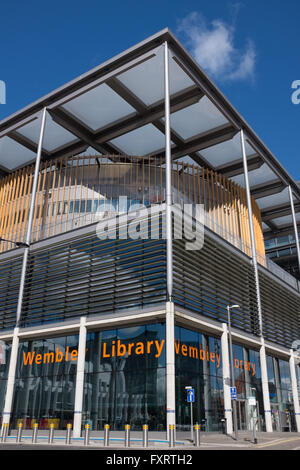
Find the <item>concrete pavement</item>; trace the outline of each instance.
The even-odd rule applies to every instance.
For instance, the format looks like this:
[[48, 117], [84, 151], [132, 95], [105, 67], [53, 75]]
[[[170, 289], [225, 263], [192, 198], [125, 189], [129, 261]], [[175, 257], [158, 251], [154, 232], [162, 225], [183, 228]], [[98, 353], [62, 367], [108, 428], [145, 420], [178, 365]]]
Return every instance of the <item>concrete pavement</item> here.
[[[239, 437], [237, 442], [233, 437], [222, 434], [210, 433], [201, 433], [200, 438], [200, 447], [195, 447], [189, 439], [189, 433], [185, 432], [177, 432], [176, 439], [176, 443], [174, 448], [169, 448], [165, 433], [157, 432], [149, 432], [149, 446], [146, 450], [150, 451], [154, 450], [171, 451], [182, 450], [180, 451], [203, 450], [300, 450], [300, 433], [257, 433], [257, 445], [253, 441], [253, 434], [250, 432], [239, 432]], [[83, 438], [72, 439], [70, 446], [65, 444], [65, 431], [55, 431], [53, 444], [48, 444], [48, 431], [40, 431], [38, 435], [38, 440], [36, 444], [31, 443], [32, 435], [32, 431], [24, 431], [22, 437], [22, 443], [16, 444], [16, 432], [8, 436], [5, 443], [0, 443], [0, 450], [11, 449], [13, 448], [19, 450], [23, 449], [64, 450], [74, 450], [78, 449], [91, 450], [143, 450], [142, 432], [132, 431], [130, 435], [130, 448], [126, 449], [124, 445], [124, 432], [118, 431], [112, 431], [110, 434], [110, 443], [109, 447], [104, 448], [103, 432], [90, 432], [89, 446], [85, 446]]]

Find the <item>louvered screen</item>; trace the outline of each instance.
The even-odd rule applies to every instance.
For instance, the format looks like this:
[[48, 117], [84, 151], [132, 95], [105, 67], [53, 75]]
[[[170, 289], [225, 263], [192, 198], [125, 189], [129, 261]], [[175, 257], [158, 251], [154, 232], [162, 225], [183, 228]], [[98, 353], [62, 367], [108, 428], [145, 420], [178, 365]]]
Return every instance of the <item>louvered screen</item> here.
[[287, 287], [272, 279], [261, 271], [259, 275], [263, 318], [263, 330], [265, 339], [282, 345], [291, 349], [293, 341], [300, 339], [300, 296]]
[[19, 258], [10, 258], [1, 262], [0, 263], [0, 330], [6, 330], [15, 328], [17, 306], [22, 262], [22, 258], [18, 257]]
[[198, 251], [187, 251], [182, 240], [174, 240], [174, 301], [185, 308], [196, 311], [221, 322], [227, 322], [227, 313], [226, 306], [230, 304], [238, 304], [242, 307], [231, 312], [233, 326], [253, 334], [258, 334], [258, 323], [255, 287], [252, 267], [249, 263], [208, 237], [206, 236], [203, 248]]
[[165, 242], [161, 240], [99, 240], [96, 236], [63, 244], [32, 253], [27, 275], [22, 316], [20, 326], [28, 326], [50, 322], [62, 321], [80, 316], [93, 315], [126, 309], [148, 306], [165, 301], [166, 297], [165, 262]]

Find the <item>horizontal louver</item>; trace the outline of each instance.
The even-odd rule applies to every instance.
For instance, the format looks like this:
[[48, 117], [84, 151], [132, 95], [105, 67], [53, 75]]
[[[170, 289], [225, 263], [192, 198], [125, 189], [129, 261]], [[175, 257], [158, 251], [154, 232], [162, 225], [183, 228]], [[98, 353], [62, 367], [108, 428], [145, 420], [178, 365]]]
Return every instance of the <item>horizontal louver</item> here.
[[295, 294], [288, 288], [272, 279], [261, 271], [259, 276], [263, 317], [263, 329], [265, 338], [275, 343], [291, 348], [293, 341], [300, 339], [300, 299], [299, 295]]
[[22, 258], [11, 258], [0, 263], [0, 330], [5, 330], [12, 329], [15, 327], [18, 298], [20, 283], [20, 278], [22, 263]]
[[239, 304], [242, 308], [232, 311], [232, 325], [249, 333], [258, 334], [259, 330], [254, 279], [251, 265], [227, 249], [206, 236], [203, 248], [198, 251], [185, 251], [184, 241], [174, 241], [174, 301], [185, 308], [190, 309], [222, 322], [227, 322], [227, 313], [226, 306], [230, 304]]
[[28, 326], [50, 322], [55, 322], [86, 315], [93, 315], [126, 309], [142, 307], [165, 301], [166, 295], [165, 242], [161, 240], [100, 240], [94, 236], [85, 239], [62, 244], [57, 247], [50, 247], [46, 250], [38, 251], [32, 253], [27, 274], [21, 322], [21, 326]]

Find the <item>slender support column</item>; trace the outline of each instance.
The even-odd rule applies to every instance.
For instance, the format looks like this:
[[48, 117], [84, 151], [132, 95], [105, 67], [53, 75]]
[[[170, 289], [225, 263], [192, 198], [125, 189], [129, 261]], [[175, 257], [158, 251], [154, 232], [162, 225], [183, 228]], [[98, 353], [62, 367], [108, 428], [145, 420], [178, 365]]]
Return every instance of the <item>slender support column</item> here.
[[175, 337], [174, 324], [174, 304], [171, 302], [167, 302], [166, 305], [166, 404], [167, 418], [166, 416], [167, 433], [169, 429], [169, 425], [176, 425], [176, 412], [175, 389], [175, 352], [174, 341]]
[[249, 182], [248, 171], [247, 159], [245, 147], [245, 142], [243, 129], [240, 132], [241, 146], [242, 150], [243, 164], [245, 180], [246, 191], [248, 212], [249, 225], [251, 242], [252, 262], [254, 270], [255, 282], [256, 287], [257, 303], [258, 314], [260, 335], [261, 337], [263, 333], [262, 322], [262, 311], [260, 293], [259, 277], [258, 272], [257, 259], [255, 239], [253, 221], [253, 216], [251, 198]]
[[242, 152], [245, 181], [247, 201], [249, 224], [251, 243], [252, 261], [254, 272], [256, 290], [257, 304], [259, 327], [259, 332], [261, 339], [261, 347], [260, 351], [261, 363], [261, 370], [263, 393], [264, 408], [266, 427], [267, 432], [272, 432], [272, 425], [270, 405], [269, 394], [268, 380], [265, 350], [263, 335], [262, 308], [261, 302], [259, 278], [256, 249], [255, 238], [254, 233], [253, 218], [251, 198], [248, 171], [247, 158], [245, 146], [244, 132], [241, 129], [240, 134]]
[[164, 67], [165, 89], [165, 157], [166, 167], [165, 171], [166, 197], [166, 234], [167, 256], [167, 285], [168, 301], [172, 301], [173, 277], [173, 268], [172, 225], [172, 196], [171, 173], [171, 149], [170, 126], [170, 102], [169, 79], [169, 64], [168, 43], [165, 41], [164, 48]]
[[8, 373], [7, 384], [3, 413], [3, 417], [1, 435], [2, 437], [3, 428], [4, 424], [9, 425], [11, 414], [12, 405], [14, 389], [15, 379], [15, 375], [17, 363], [18, 356], [19, 336], [18, 337], [19, 332], [19, 328], [16, 327], [14, 330], [12, 343], [11, 350], [10, 360]]
[[42, 114], [40, 133], [36, 159], [35, 165], [35, 169], [30, 206], [25, 243], [26, 245], [24, 251], [21, 272], [16, 317], [16, 327], [14, 331], [11, 356], [10, 360], [7, 386], [3, 416], [3, 422], [9, 424], [10, 420], [13, 395], [15, 380], [15, 375], [19, 343], [18, 332], [19, 323], [21, 316], [24, 291], [27, 266], [30, 246], [31, 239], [31, 235], [34, 212], [36, 196], [42, 150], [46, 119], [47, 110], [44, 107]]
[[167, 293], [166, 314], [166, 398], [167, 418], [166, 416], [167, 433], [170, 425], [176, 425], [175, 375], [175, 349], [174, 345], [175, 333], [174, 306], [172, 302], [173, 278], [173, 256], [172, 217], [172, 196], [171, 173], [171, 149], [170, 126], [170, 102], [169, 79], [169, 58], [168, 43], [164, 42], [164, 71], [165, 93], [165, 155], [166, 167], [165, 171], [166, 199], [166, 246], [167, 268]]
[[296, 245], [298, 262], [299, 271], [300, 273], [300, 253], [299, 240], [297, 224], [295, 213], [294, 203], [293, 198], [292, 190], [290, 186], [289, 187], [289, 195], [291, 208], [293, 221], [294, 232]]
[[227, 323], [222, 323], [223, 331], [221, 339], [222, 360], [223, 382], [224, 404], [224, 411], [226, 422], [226, 434], [233, 434], [232, 408], [231, 404], [230, 383], [231, 383], [230, 378], [230, 365], [229, 360], [228, 337], [228, 332]]
[[26, 273], [30, 247], [31, 239], [32, 226], [34, 214], [37, 189], [42, 151], [47, 112], [46, 108], [44, 108], [42, 113], [42, 117], [39, 140], [35, 166], [34, 178], [33, 183], [30, 206], [27, 228], [25, 244], [26, 244], [24, 251], [22, 266], [18, 299], [17, 310], [16, 326], [19, 326], [19, 323], [21, 315], [25, 282]]
[[81, 436], [82, 414], [83, 401], [84, 381], [85, 360], [86, 338], [86, 317], [81, 317], [80, 321], [79, 342], [78, 351], [77, 366], [76, 381], [74, 411], [73, 438], [74, 437], [76, 438]]
[[291, 348], [290, 353], [290, 361], [289, 359], [290, 370], [292, 389], [293, 401], [294, 407], [295, 417], [297, 432], [300, 432], [300, 412], [299, 399], [297, 383], [297, 379], [296, 375], [295, 364], [294, 352]]
[[260, 355], [261, 377], [262, 388], [263, 398], [264, 410], [265, 416], [266, 432], [273, 432], [270, 399], [269, 392], [268, 379], [267, 366], [265, 346], [263, 337], [261, 340]]

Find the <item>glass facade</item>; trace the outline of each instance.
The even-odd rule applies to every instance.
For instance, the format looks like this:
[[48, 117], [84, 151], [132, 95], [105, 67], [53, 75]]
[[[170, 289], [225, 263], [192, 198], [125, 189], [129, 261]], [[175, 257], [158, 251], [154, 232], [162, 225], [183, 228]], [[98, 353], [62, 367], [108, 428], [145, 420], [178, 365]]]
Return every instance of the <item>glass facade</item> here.
[[185, 389], [186, 386], [192, 386], [195, 390], [195, 402], [193, 405], [193, 410], [194, 422], [198, 422], [203, 430], [210, 431], [216, 431], [221, 429], [221, 420], [224, 416], [223, 384], [222, 373], [221, 340], [217, 338], [208, 336], [197, 332], [180, 327], [175, 327], [176, 395], [176, 418], [179, 429], [186, 430], [190, 428], [191, 419], [190, 414], [190, 405], [187, 401], [187, 393]]
[[24, 429], [31, 428], [36, 421], [41, 429], [47, 429], [52, 422], [57, 429], [66, 429], [66, 425], [73, 422], [76, 371], [77, 367], [78, 343], [78, 335], [59, 338], [28, 341], [20, 343], [18, 355], [12, 419], [12, 427], [16, 428], [18, 422], [22, 419]]
[[88, 333], [85, 369], [85, 378], [83, 408], [83, 425], [89, 423], [94, 430], [102, 430], [105, 424], [110, 424], [112, 430], [124, 429], [124, 424], [130, 424], [132, 430], [136, 429], [140, 430], [143, 424], [147, 423], [150, 430], [156, 430], [161, 431], [165, 429], [165, 324], [152, 324], [105, 331], [97, 331]]
[[[164, 431], [166, 427], [166, 351], [164, 322], [113, 329], [88, 331], [86, 340], [82, 419], [82, 428], [89, 423], [92, 430], [103, 430], [105, 424], [110, 424], [112, 430], [123, 430], [126, 423], [130, 424], [132, 430], [141, 430], [143, 424], [149, 424], [149, 431]], [[19, 346], [11, 421], [13, 430], [21, 420], [25, 429], [31, 429], [36, 421], [41, 429], [48, 429], [53, 422], [56, 429], [65, 429], [68, 422], [73, 424], [79, 336], [75, 334], [69, 336], [21, 341]], [[179, 430], [190, 430], [191, 410], [187, 398], [186, 387], [191, 386], [195, 389], [195, 401], [193, 405], [193, 422], [201, 425], [202, 431], [223, 432], [224, 403], [221, 339], [176, 325], [175, 331], [176, 411], [176, 422]], [[251, 430], [253, 426], [253, 416], [258, 415], [258, 430], [265, 431], [265, 424], [259, 352], [237, 344], [233, 344], [233, 360], [237, 398], [237, 410], [238, 426], [240, 430]], [[273, 427], [274, 431], [296, 430], [289, 362], [267, 355], [267, 366]], [[8, 373], [11, 344], [0, 341], [0, 411], [3, 411]], [[257, 408], [249, 404], [248, 397], [256, 396]], [[296, 364], [296, 377], [300, 388], [299, 364]]]
[[[252, 419], [255, 412], [257, 413], [258, 419], [258, 430], [265, 430], [265, 424], [263, 398], [261, 380], [261, 373], [259, 352], [233, 343], [233, 355], [234, 367], [235, 383], [237, 391], [237, 416], [239, 429], [243, 430], [252, 429], [253, 423]], [[256, 409], [248, 404], [248, 397], [255, 397], [257, 405]]]
[[0, 409], [1, 415], [0, 424], [2, 424], [2, 413], [4, 406], [5, 398], [8, 373], [10, 359], [11, 347], [11, 343], [6, 342], [4, 341], [0, 341]]
[[269, 391], [271, 406], [273, 431], [296, 430], [291, 380], [289, 362], [272, 356], [267, 356], [267, 364], [269, 387]]

